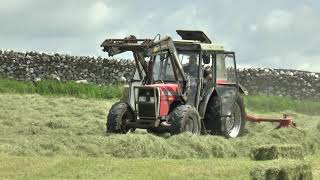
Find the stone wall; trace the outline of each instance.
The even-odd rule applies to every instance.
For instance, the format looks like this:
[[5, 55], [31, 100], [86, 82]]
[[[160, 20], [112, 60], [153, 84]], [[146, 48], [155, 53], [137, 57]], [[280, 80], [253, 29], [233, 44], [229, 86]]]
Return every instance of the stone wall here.
[[100, 57], [96, 58], [92, 57], [83, 57], [58, 54], [52, 54], [32, 52], [26, 52], [26, 53], [10, 51], [4, 51], [0, 50], [0, 76], [21, 80], [32, 80], [36, 78], [57, 77], [63, 81], [72, 80], [87, 80], [91, 82], [95, 82], [101, 84], [117, 82], [121, 77], [128, 77], [132, 76], [134, 69], [134, 65], [131, 60], [126, 60], [104, 59]]
[[277, 95], [275, 96], [288, 96], [292, 97], [296, 99], [320, 99], [320, 73], [316, 73], [304, 71], [292, 70], [279, 69], [259, 68], [251, 68], [249, 69], [240, 69], [239, 72], [240, 78], [240, 82], [243, 86], [247, 88], [249, 93], [252, 94]]
[[[74, 80], [86, 80], [90, 82], [94, 82], [99, 84], [112, 83], [118, 82], [123, 77], [132, 77], [134, 70], [134, 65], [132, 61], [128, 60], [120, 60], [89, 57], [83, 57], [58, 54], [52, 54], [32, 52], [26, 52], [26, 53], [10, 51], [4, 51], [0, 50], [0, 76], [20, 80], [31, 80], [50, 77], [56, 77], [63, 81]], [[320, 99], [320, 73], [315, 73], [302, 71], [277, 69], [259, 68], [253, 68], [249, 69], [239, 69], [240, 82], [247, 90], [251, 94], [258, 94], [284, 96], [290, 96], [296, 99], [301, 99], [305, 98], [312, 99]]]

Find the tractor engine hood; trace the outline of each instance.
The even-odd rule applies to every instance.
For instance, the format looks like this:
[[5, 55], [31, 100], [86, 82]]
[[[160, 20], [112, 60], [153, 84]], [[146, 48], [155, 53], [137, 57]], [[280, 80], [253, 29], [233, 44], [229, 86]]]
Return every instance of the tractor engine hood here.
[[153, 84], [149, 85], [145, 85], [148, 87], [156, 87], [160, 89], [160, 100], [163, 101], [167, 100], [170, 101], [179, 100], [175, 98], [179, 98], [180, 94], [181, 94], [180, 87], [178, 84]]
[[160, 107], [159, 116], [165, 116], [169, 114], [170, 109], [170, 105], [175, 101], [179, 101], [181, 92], [180, 87], [178, 84], [152, 84], [150, 85], [146, 85], [146, 87], [152, 87], [159, 88], [160, 92]]

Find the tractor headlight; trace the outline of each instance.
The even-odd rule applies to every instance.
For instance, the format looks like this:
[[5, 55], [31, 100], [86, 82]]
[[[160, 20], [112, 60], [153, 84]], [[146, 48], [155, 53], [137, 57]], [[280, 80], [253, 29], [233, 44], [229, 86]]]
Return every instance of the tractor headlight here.
[[154, 103], [155, 102], [155, 98], [153, 97], [139, 96], [139, 102], [147, 102]]
[[139, 101], [142, 102], [146, 102], [146, 97], [144, 96], [139, 96]]

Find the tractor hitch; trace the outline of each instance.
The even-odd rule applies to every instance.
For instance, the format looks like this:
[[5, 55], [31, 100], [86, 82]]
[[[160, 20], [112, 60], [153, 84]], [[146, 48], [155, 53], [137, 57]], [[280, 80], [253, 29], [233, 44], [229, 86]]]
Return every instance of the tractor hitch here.
[[279, 124], [276, 129], [282, 128], [286, 128], [291, 127], [296, 128], [296, 124], [294, 122], [293, 118], [289, 116], [286, 114], [284, 114], [282, 118], [269, 118], [259, 117], [248, 114], [246, 116], [247, 121], [255, 122], [260, 123], [260, 122], [264, 122], [279, 123]]

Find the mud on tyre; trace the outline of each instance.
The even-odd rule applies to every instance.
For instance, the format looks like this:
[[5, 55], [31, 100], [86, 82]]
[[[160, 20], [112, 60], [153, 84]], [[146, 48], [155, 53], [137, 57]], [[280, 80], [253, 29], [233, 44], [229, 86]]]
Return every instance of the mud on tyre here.
[[194, 134], [199, 134], [201, 129], [200, 121], [200, 117], [198, 112], [195, 108], [190, 105], [181, 105], [177, 107], [170, 113], [170, 121], [172, 126], [171, 131], [170, 133], [173, 135], [185, 132], [190, 132]]
[[127, 133], [130, 129], [127, 124], [129, 122], [135, 121], [135, 116], [133, 112], [128, 104], [124, 102], [121, 102], [114, 104], [109, 111], [108, 118], [107, 116], [106, 131], [108, 133]]
[[220, 98], [217, 96], [213, 96], [209, 101], [207, 106], [204, 123], [206, 128], [210, 130], [211, 134], [224, 136], [228, 138], [232, 138], [242, 136], [245, 130], [245, 114], [246, 116], [244, 104], [241, 96], [238, 96], [238, 97], [235, 104], [234, 111], [232, 115], [232, 117], [221, 117], [220, 113], [221, 109], [221, 107]]

